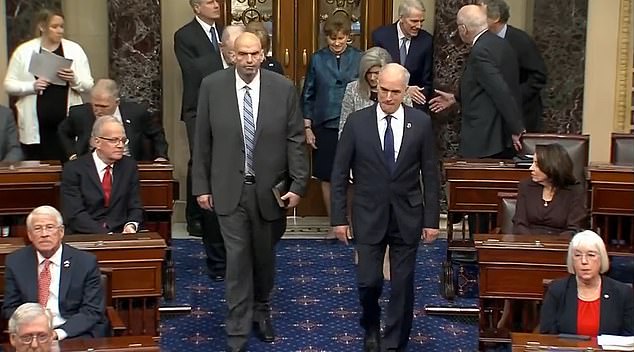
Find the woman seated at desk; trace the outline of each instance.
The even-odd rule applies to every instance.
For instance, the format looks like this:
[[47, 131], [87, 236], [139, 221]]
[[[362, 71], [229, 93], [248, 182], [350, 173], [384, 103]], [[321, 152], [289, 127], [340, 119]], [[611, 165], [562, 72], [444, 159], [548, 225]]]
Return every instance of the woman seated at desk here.
[[572, 173], [573, 165], [571, 158], [561, 145], [555, 143], [546, 145], [537, 145], [531, 167], [531, 179], [522, 180], [519, 185], [518, 196], [516, 210], [513, 220], [513, 232], [517, 234], [557, 234], [566, 233], [571, 235], [586, 227], [587, 215], [585, 189], [575, 178]]
[[540, 333], [558, 334], [562, 333], [595, 336], [603, 334], [630, 336], [634, 335], [634, 292], [631, 286], [602, 275], [609, 269], [609, 258], [602, 238], [594, 232], [588, 230], [579, 233], [573, 237], [569, 246], [567, 260], [567, 268], [570, 276], [554, 281], [550, 284], [544, 299], [540, 317]]

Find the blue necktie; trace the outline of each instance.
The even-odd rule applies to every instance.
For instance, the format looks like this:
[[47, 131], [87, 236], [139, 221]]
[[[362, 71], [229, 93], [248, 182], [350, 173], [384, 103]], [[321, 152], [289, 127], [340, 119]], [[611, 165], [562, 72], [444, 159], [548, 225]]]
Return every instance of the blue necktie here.
[[243, 116], [245, 149], [246, 167], [245, 174], [249, 174], [254, 175], [254, 162], [253, 158], [255, 135], [255, 125], [253, 113], [252, 99], [250, 93], [250, 87], [245, 86], [245, 91], [243, 109]]
[[214, 26], [213, 25], [210, 29], [211, 38], [213, 49], [214, 47], [215, 52], [218, 52], [219, 50], [219, 44], [216, 31]]
[[406, 66], [405, 65], [407, 54], [407, 48], [406, 44], [408, 40], [408, 38], [407, 37], [403, 37], [401, 46], [400, 47], [400, 63], [402, 66]]
[[387, 127], [385, 131], [384, 138], [384, 156], [386, 165], [390, 174], [394, 171], [395, 165], [394, 137], [392, 128], [391, 127], [391, 119], [394, 117], [391, 115], [386, 115], [385, 120], [386, 118]]

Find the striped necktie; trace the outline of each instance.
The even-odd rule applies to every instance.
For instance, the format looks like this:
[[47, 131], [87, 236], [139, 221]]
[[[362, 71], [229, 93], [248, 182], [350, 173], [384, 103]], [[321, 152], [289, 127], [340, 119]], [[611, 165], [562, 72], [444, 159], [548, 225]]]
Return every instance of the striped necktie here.
[[252, 99], [250, 93], [250, 87], [245, 86], [245, 91], [243, 109], [243, 121], [245, 148], [246, 167], [245, 174], [249, 174], [254, 175], [254, 158], [253, 156], [255, 144], [255, 131], [256, 131], [253, 113]]

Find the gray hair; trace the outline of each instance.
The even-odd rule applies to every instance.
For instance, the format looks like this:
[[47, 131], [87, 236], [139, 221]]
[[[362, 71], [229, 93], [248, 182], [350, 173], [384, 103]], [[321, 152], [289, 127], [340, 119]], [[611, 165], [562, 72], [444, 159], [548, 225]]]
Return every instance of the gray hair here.
[[490, 19], [499, 19], [502, 23], [507, 23], [510, 17], [510, 8], [508, 4], [503, 0], [480, 0], [482, 5], [485, 5], [487, 10], [487, 17]]
[[63, 225], [63, 219], [61, 213], [55, 208], [51, 206], [47, 205], [43, 205], [36, 208], [32, 210], [29, 214], [26, 219], [26, 223], [27, 229], [31, 229], [32, 227], [33, 216], [40, 215], [50, 216], [54, 217], [56, 221], [56, 225], [61, 226]]
[[415, 9], [419, 11], [426, 12], [425, 7], [422, 1], [420, 0], [405, 0], [399, 5], [398, 9], [398, 13], [399, 17], [403, 17], [408, 15], [410, 14], [412, 9]]
[[190, 5], [192, 8], [196, 5], [198, 5], [204, 0], [189, 0]]
[[370, 97], [370, 88], [366, 78], [367, 72], [373, 67], [378, 66], [381, 68], [387, 64], [392, 62], [392, 58], [388, 51], [380, 47], [372, 47], [365, 51], [360, 60], [359, 65], [358, 90], [361, 96], [368, 98]]
[[225, 27], [224, 27], [223, 31], [221, 35], [221, 42], [226, 43], [224, 42], [230, 41], [234, 42], [237, 37], [241, 34], [245, 32], [245, 27], [241, 25], [229, 25]]
[[118, 100], [120, 92], [117, 84], [114, 80], [110, 79], [99, 79], [95, 84], [92, 89], [91, 93], [102, 92], [106, 93], [112, 97]]
[[407, 87], [410, 78], [410, 74], [408, 70], [404, 67], [401, 65], [397, 63], [389, 63], [382, 67], [380, 73], [383, 73], [383, 71], [390, 70], [397, 70], [403, 77], [403, 84]]
[[29, 302], [21, 305], [16, 309], [10, 318], [8, 323], [8, 327], [9, 333], [13, 334], [17, 334], [20, 326], [31, 322], [38, 318], [43, 316], [47, 318], [48, 326], [50, 331], [53, 327], [52, 316], [50, 312], [42, 307], [39, 303], [35, 303]]
[[123, 125], [120, 120], [115, 117], [110, 115], [106, 115], [96, 119], [93, 126], [91, 133], [91, 139], [90, 143], [91, 147], [95, 147], [94, 143], [94, 139], [101, 136], [102, 132], [103, 126], [108, 123], [115, 123], [121, 126], [125, 130]]
[[595, 249], [598, 253], [600, 260], [600, 273], [603, 274], [609, 270], [609, 259], [603, 239], [596, 233], [590, 230], [586, 230], [576, 234], [570, 242], [567, 257], [567, 269], [570, 274], [576, 274], [574, 267], [574, 253], [577, 248], [581, 246], [587, 246]]

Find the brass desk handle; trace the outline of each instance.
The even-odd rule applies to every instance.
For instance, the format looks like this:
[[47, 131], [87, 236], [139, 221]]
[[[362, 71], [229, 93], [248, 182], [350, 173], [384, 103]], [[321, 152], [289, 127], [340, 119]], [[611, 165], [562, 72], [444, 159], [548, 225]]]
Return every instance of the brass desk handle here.
[[284, 65], [288, 67], [290, 62], [290, 56], [289, 49], [287, 48], [285, 49], [284, 58]]
[[303, 61], [303, 65], [306, 66], [307, 64], [307, 49], [303, 49], [302, 56]]

